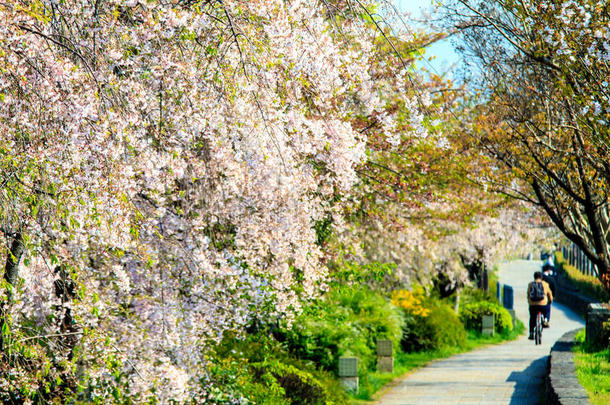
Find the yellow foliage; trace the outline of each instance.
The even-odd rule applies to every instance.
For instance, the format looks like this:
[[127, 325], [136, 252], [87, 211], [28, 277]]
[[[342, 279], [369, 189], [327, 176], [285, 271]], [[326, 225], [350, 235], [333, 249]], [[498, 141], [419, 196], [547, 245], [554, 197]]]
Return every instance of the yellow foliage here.
[[420, 292], [416, 290], [415, 293], [407, 290], [397, 290], [392, 292], [391, 300], [392, 304], [403, 309], [410, 314], [418, 316], [425, 317], [429, 314], [430, 310], [423, 307], [421, 296], [422, 296]]

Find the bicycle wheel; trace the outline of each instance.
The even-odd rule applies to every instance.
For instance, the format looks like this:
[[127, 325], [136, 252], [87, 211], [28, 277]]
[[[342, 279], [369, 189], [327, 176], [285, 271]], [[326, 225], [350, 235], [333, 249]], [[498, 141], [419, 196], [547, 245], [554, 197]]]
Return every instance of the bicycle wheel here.
[[540, 313], [538, 313], [536, 321], [535, 336], [535, 344], [537, 345], [541, 344], [541, 338], [543, 325], [542, 324], [542, 318]]

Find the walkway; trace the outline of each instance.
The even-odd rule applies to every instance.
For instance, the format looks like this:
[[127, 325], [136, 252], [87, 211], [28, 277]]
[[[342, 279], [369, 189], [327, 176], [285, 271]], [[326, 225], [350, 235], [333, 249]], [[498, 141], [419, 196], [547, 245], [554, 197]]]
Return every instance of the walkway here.
[[[551, 327], [544, 332], [542, 345], [537, 346], [525, 336], [511, 342], [479, 349], [443, 360], [437, 361], [409, 375], [389, 391], [378, 401], [378, 405], [467, 404], [490, 404], [533, 405], [541, 403], [546, 366], [547, 356], [553, 343], [567, 331], [583, 326], [583, 321], [573, 312], [560, 304], [553, 304], [551, 316]], [[541, 267], [541, 261], [531, 261], [519, 260], [501, 265], [499, 274], [501, 283], [512, 285], [514, 289], [515, 308], [518, 318], [527, 323], [529, 317], [526, 299], [526, 288], [534, 272]]]

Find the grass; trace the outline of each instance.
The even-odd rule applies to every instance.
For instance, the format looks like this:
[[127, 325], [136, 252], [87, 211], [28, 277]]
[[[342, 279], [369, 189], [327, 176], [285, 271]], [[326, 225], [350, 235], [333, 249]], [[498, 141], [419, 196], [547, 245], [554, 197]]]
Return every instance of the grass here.
[[424, 366], [435, 360], [446, 358], [450, 356], [472, 350], [490, 344], [497, 344], [516, 339], [519, 336], [524, 333], [525, 329], [524, 324], [519, 320], [517, 320], [517, 325], [512, 331], [508, 331], [501, 333], [497, 333], [493, 336], [483, 336], [479, 331], [467, 331], [467, 337], [466, 344], [461, 347], [446, 347], [431, 351], [427, 351], [412, 353], [398, 353], [395, 357], [395, 362], [394, 373], [371, 373], [365, 379], [361, 380], [358, 395], [352, 398], [352, 405], [370, 405], [385, 389], [390, 387], [392, 382], [411, 371]]
[[579, 381], [588, 394], [592, 403], [598, 405], [605, 405], [610, 403], [610, 347], [599, 351], [588, 346], [584, 341], [585, 335], [585, 331], [583, 330], [575, 336], [578, 344], [574, 346], [574, 361], [576, 368], [576, 375]]
[[569, 265], [562, 252], [559, 251], [555, 253], [555, 261], [558, 267], [563, 270], [563, 273], [573, 286], [574, 285], [581, 292], [601, 302], [606, 302], [610, 299], [601, 282], [597, 277], [583, 274], [573, 266]]
[[519, 320], [517, 320], [515, 328], [510, 331], [504, 331], [500, 333], [497, 333], [493, 336], [485, 335], [481, 335], [481, 332], [471, 330], [467, 331], [467, 339], [466, 350], [470, 350], [489, 344], [497, 344], [516, 339], [519, 336], [525, 332], [525, 325]]

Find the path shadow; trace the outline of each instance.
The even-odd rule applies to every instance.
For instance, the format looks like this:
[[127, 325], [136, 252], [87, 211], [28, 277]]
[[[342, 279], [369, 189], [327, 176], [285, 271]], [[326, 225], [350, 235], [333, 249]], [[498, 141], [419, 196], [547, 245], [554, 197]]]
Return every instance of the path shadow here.
[[542, 404], [542, 395], [544, 387], [544, 381], [546, 376], [548, 356], [544, 356], [535, 360], [522, 371], [513, 371], [506, 380], [508, 382], [515, 382], [514, 390], [509, 403], [511, 405], [535, 405]]
[[568, 320], [572, 321], [577, 322], [582, 325], [586, 324], [585, 323], [582, 317], [578, 314], [563, 304], [557, 302], [553, 302], [551, 312], [550, 318], [552, 323], [554, 311], [561, 312]]

